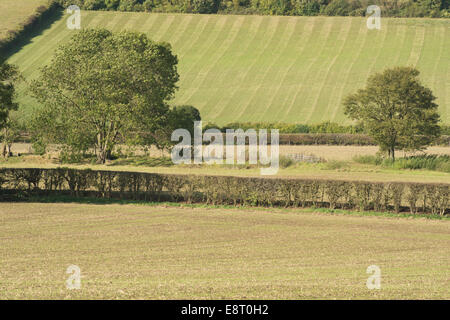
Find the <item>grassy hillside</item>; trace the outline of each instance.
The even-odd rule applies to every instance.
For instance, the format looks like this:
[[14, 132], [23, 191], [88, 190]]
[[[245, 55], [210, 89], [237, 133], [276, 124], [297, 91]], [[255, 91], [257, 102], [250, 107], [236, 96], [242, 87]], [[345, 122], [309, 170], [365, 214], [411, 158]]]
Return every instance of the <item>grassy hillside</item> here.
[[16, 29], [19, 24], [24, 21], [35, 12], [36, 8], [47, 3], [47, 0], [0, 0], [0, 39], [4, 37], [8, 30], [12, 30]]
[[[201, 110], [203, 119], [222, 124], [232, 121], [274, 121], [312, 123], [326, 120], [349, 122], [344, 115], [341, 100], [347, 94], [363, 86], [368, 76], [389, 66], [400, 65], [415, 65], [422, 73], [422, 81], [432, 88], [437, 97], [444, 123], [450, 123], [450, 20], [436, 19], [405, 19], [383, 18], [381, 30], [367, 30], [365, 19], [354, 17], [296, 17], [191, 15], [104, 12], [82, 12], [82, 28], [104, 27], [114, 30], [128, 29], [146, 32], [151, 38], [170, 42], [180, 59], [179, 70], [181, 78], [175, 104], [192, 104]], [[67, 30], [65, 16], [10, 59], [10, 62], [18, 64], [27, 78], [35, 77], [39, 68], [49, 62], [55, 48], [70, 37], [74, 31]], [[26, 116], [36, 103], [26, 96], [23, 87], [20, 91], [20, 101], [24, 104], [22, 114]]]
[[[343, 215], [310, 213], [303, 210], [282, 209], [241, 209], [183, 208], [118, 204], [101, 205], [72, 203], [3, 203], [0, 209], [0, 253], [2, 258], [0, 299], [237, 299], [449, 299], [448, 280], [450, 222]], [[73, 264], [81, 268], [81, 290], [65, 290], [66, 268]], [[376, 264], [381, 270], [381, 290], [368, 291], [366, 268]]]

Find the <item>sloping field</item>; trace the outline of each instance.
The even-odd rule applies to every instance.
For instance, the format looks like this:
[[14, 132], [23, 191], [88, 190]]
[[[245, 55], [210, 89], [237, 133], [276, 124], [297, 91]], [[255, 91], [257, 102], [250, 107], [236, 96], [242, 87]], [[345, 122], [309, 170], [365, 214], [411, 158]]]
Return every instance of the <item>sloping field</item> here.
[[[199, 299], [335, 299], [449, 299], [450, 221], [430, 221], [423, 219], [405, 219], [319, 214], [289, 209], [224, 209], [159, 207], [132, 205], [53, 204], [25, 203], [2, 203], [0, 207], [0, 254], [1, 258], [0, 279], [0, 299]], [[66, 290], [65, 282], [70, 276], [65, 272], [70, 264], [81, 268], [81, 290]], [[366, 283], [369, 276], [366, 272], [369, 265], [377, 265], [381, 271], [381, 286], [379, 290], [368, 290]]]
[[17, 28], [19, 24], [23, 22], [30, 16], [35, 12], [36, 8], [47, 3], [47, 0], [0, 0], [0, 39], [6, 36], [8, 30], [13, 30]]
[[[382, 30], [367, 30], [366, 19], [354, 17], [292, 17], [168, 14], [102, 12], [82, 12], [82, 28], [104, 27], [114, 30], [128, 29], [146, 32], [151, 38], [170, 42], [179, 58], [180, 86], [175, 102], [179, 104], [192, 104], [201, 110], [203, 119], [221, 124], [233, 121], [274, 121], [312, 123], [326, 120], [349, 122], [344, 115], [341, 100], [347, 94], [364, 85], [368, 76], [389, 66], [404, 65], [416, 66], [422, 73], [422, 82], [431, 87], [437, 97], [444, 123], [450, 123], [450, 20], [438, 19], [396, 19], [382, 18]], [[10, 58], [10, 62], [18, 64], [27, 78], [35, 77], [39, 67], [49, 62], [54, 49], [76, 32], [66, 29], [66, 16]], [[28, 114], [30, 108], [36, 105], [21, 92], [20, 102], [25, 104], [23, 113]]]

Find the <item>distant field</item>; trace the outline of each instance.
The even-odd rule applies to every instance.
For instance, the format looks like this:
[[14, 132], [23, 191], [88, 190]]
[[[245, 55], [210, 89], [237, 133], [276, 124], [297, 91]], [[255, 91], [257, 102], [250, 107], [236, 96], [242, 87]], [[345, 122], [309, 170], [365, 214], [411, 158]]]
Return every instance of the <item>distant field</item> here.
[[[253, 209], [217, 209], [158, 207], [130, 205], [45, 204], [2, 203], [0, 209], [0, 253], [1, 257], [0, 280], [0, 299], [137, 299], [330, 299], [449, 299], [450, 221], [434, 221], [308, 213], [297, 210]], [[81, 267], [81, 290], [66, 290], [67, 267], [72, 264]], [[368, 265], [378, 265], [381, 270], [381, 290], [369, 291], [366, 286]]]
[[[179, 104], [191, 104], [200, 109], [203, 119], [221, 124], [233, 121], [274, 121], [312, 123], [328, 120], [340, 122], [348, 122], [343, 113], [341, 101], [345, 95], [364, 85], [368, 76], [389, 66], [402, 65], [416, 66], [422, 73], [421, 77], [424, 83], [431, 88], [437, 97], [443, 121], [450, 124], [450, 19], [404, 19], [382, 18], [382, 30], [367, 30], [365, 19], [356, 17], [292, 17], [209, 15], [192, 15], [104, 12], [82, 12], [82, 28], [104, 27], [114, 30], [134, 30], [146, 32], [151, 38], [170, 42], [179, 58], [180, 86], [175, 102]], [[35, 77], [39, 68], [48, 63], [56, 47], [65, 41], [76, 31], [67, 30], [65, 16], [12, 57], [9, 62], [18, 64], [28, 79]], [[26, 116], [36, 103], [26, 96], [23, 88], [20, 92], [20, 101], [23, 105], [22, 115]]]
[[12, 30], [16, 29], [19, 24], [24, 21], [35, 12], [36, 8], [47, 3], [47, 0], [0, 0], [0, 39], [4, 37], [8, 30]]

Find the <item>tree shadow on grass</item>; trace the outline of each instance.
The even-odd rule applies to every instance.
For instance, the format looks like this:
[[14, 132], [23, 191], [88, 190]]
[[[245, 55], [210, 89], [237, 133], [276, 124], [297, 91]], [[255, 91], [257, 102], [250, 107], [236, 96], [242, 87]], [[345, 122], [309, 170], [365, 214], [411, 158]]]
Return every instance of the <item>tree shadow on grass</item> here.
[[25, 32], [19, 36], [13, 41], [0, 50], [0, 55], [5, 59], [9, 58], [19, 51], [25, 46], [32, 43], [32, 39], [40, 35], [42, 35], [45, 30], [50, 28], [53, 25], [59, 20], [60, 20], [64, 13], [64, 8], [57, 8], [53, 10], [35, 26], [31, 29]]

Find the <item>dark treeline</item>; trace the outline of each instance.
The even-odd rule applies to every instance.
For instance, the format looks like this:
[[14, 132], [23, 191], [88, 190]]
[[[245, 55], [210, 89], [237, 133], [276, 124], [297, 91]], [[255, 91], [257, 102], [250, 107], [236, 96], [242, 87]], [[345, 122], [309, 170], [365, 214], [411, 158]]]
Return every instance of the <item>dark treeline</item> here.
[[371, 5], [378, 5], [381, 9], [382, 16], [399, 17], [415, 17], [450, 18], [450, 0], [334, 0], [56, 0], [65, 7], [74, 4], [85, 10], [103, 10], [163, 12], [198, 13], [209, 14], [220, 13], [243, 14], [310, 16], [322, 15], [329, 16], [365, 16], [367, 7]]
[[[278, 129], [280, 133], [284, 134], [307, 133], [323, 133], [346, 134], [362, 134], [367, 132], [361, 124], [351, 125], [343, 125], [335, 122], [325, 121], [324, 122], [313, 124], [287, 123], [279, 122], [235, 122], [220, 126], [214, 123], [207, 123], [203, 129], [215, 128], [219, 129], [223, 132], [226, 132], [226, 129], [241, 129], [245, 130], [250, 129]], [[446, 125], [441, 125], [441, 135], [450, 135], [450, 126]]]

